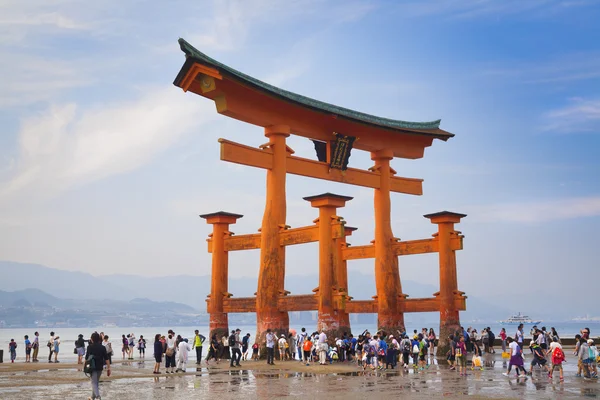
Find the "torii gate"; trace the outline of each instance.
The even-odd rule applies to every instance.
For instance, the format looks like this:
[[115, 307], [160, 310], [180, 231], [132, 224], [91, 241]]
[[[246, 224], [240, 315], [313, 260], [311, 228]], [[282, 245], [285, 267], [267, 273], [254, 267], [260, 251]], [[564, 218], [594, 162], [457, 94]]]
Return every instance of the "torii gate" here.
[[[228, 228], [243, 215], [221, 212], [202, 215], [213, 228], [207, 247], [212, 254], [212, 275], [211, 292], [207, 300], [211, 334], [226, 335], [228, 331], [227, 312], [257, 312], [257, 341], [262, 344], [267, 328], [286, 333], [289, 329], [288, 311], [318, 310], [318, 330], [325, 330], [332, 339], [342, 331], [350, 331], [349, 313], [378, 313], [378, 328], [389, 332], [404, 331], [404, 312], [440, 311], [440, 344], [437, 351], [445, 353], [448, 335], [460, 327], [459, 310], [466, 310], [466, 297], [458, 290], [455, 251], [462, 249], [462, 235], [453, 228], [466, 215], [447, 212], [426, 215], [439, 229], [432, 239], [401, 241], [392, 235], [390, 192], [422, 195], [422, 179], [395, 177], [396, 172], [390, 167], [390, 160], [396, 157], [415, 159], [423, 157], [424, 149], [432, 144], [433, 139], [447, 140], [454, 135], [438, 128], [440, 121], [418, 123], [385, 119], [338, 107], [279, 89], [239, 72], [204, 55], [181, 38], [179, 44], [187, 58], [174, 83], [183, 89], [213, 100], [219, 113], [246, 122], [264, 127], [268, 143], [256, 148], [220, 139], [222, 160], [264, 169], [267, 173], [266, 205], [260, 233], [236, 236]], [[349, 248], [346, 239], [353, 231], [337, 213], [351, 197], [328, 193], [304, 198], [319, 210], [319, 217], [311, 226], [292, 228], [286, 225], [286, 177], [287, 173], [365, 187], [374, 189], [375, 241], [370, 245]], [[408, 299], [402, 290], [397, 256], [438, 252], [440, 260], [440, 291], [425, 299]], [[285, 246], [319, 241], [319, 286], [310, 295], [291, 295], [285, 288]], [[261, 248], [261, 260], [256, 297], [234, 298], [228, 291], [228, 252]], [[377, 295], [366, 301], [353, 300], [348, 294], [346, 260], [374, 258]], [[286, 139], [291, 133], [314, 140], [320, 161], [297, 157], [286, 143]], [[370, 152], [375, 165], [368, 170], [346, 168], [351, 147]], [[342, 133], [335, 138], [334, 132]]]

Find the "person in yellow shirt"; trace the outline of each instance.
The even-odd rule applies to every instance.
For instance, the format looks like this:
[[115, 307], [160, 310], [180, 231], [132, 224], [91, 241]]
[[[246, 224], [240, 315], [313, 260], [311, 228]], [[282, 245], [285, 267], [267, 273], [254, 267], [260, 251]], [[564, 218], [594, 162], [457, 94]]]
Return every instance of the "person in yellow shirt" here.
[[202, 358], [202, 354], [203, 344], [206, 339], [203, 335], [199, 334], [199, 330], [195, 330], [195, 335], [193, 343], [193, 347], [196, 351], [196, 364], [201, 364]]

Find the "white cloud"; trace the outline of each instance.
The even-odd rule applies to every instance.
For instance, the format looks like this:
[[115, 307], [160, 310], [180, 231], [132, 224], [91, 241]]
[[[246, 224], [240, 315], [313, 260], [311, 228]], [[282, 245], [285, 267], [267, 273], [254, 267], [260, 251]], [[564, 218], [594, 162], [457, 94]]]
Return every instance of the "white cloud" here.
[[84, 109], [73, 103], [53, 105], [43, 113], [23, 119], [18, 135], [19, 149], [16, 172], [9, 181], [2, 184], [0, 199], [31, 191], [38, 194], [53, 194], [75, 185], [130, 171], [143, 165], [176, 142], [193, 128], [214, 118], [216, 114], [209, 102], [197, 102], [174, 87], [161, 88], [148, 88], [136, 101], [120, 102]]
[[469, 216], [471, 221], [478, 222], [498, 222], [521, 223], [541, 223], [562, 220], [600, 216], [600, 196], [592, 196], [588, 197], [581, 197], [553, 200], [525, 202], [526, 203], [514, 203], [496, 204], [481, 206], [468, 207]]
[[560, 15], [561, 12], [569, 8], [590, 6], [592, 2], [577, 1], [567, 2], [562, 0], [446, 0], [428, 0], [422, 1], [404, 3], [398, 7], [403, 13], [411, 17], [442, 16], [447, 18], [468, 19], [484, 17], [491, 17], [496, 19], [508, 15], [517, 15], [521, 18], [533, 18]]
[[600, 119], [600, 99], [592, 99], [572, 98], [566, 106], [548, 112], [543, 116], [545, 123], [542, 129], [545, 131], [551, 131], [560, 133], [581, 132], [589, 132], [600, 133], [599, 125]]
[[508, 64], [493, 66], [485, 66], [481, 68], [480, 74], [497, 78], [504, 78], [517, 80], [520, 82], [530, 84], [551, 84], [554, 86], [558, 83], [566, 83], [592, 79], [600, 77], [600, 54], [596, 51], [585, 52], [562, 54], [559, 56], [533, 62], [512, 61]]

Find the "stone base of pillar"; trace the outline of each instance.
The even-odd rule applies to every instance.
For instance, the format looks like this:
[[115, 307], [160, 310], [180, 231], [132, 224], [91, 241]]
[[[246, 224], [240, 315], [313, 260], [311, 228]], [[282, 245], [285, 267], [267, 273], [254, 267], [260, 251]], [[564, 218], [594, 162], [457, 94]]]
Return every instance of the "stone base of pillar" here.
[[[259, 345], [259, 355], [260, 359], [267, 359], [266, 339], [267, 329], [271, 329], [272, 332], [276, 334], [277, 341], [280, 339], [282, 334], [287, 338], [289, 331], [289, 315], [287, 312], [265, 313], [257, 313], [257, 330], [255, 340]], [[276, 342], [274, 351], [275, 353], [275, 358], [278, 359], [279, 350]]]
[[[221, 343], [222, 336], [229, 337], [228, 316], [226, 313], [210, 313], [209, 328], [209, 338], [207, 340], [210, 346], [210, 341], [213, 335], [216, 335], [217, 340]], [[220, 354], [217, 357], [222, 358]]]
[[450, 335], [454, 335], [459, 331], [461, 335], [460, 328], [461, 326], [458, 318], [450, 320], [440, 320], [440, 327], [438, 337], [438, 344], [436, 352], [436, 358], [445, 358], [450, 347], [449, 338]]
[[[405, 332], [404, 314], [402, 313], [394, 314], [394, 315], [382, 313], [380, 312], [378, 315], [378, 326], [377, 330], [385, 332], [387, 336], [391, 334], [397, 337], [401, 333]], [[370, 334], [374, 335], [375, 331]]]

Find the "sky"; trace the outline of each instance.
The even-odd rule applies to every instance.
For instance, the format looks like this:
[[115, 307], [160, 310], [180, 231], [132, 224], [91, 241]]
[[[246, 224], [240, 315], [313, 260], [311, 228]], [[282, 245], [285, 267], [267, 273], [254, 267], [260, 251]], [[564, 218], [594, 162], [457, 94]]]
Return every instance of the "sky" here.
[[[437, 229], [422, 215], [446, 209], [468, 215], [457, 228], [465, 234], [464, 249], [457, 254], [459, 288], [467, 293], [525, 310], [530, 306], [542, 306], [557, 295], [574, 297], [597, 272], [599, 253], [597, 226], [600, 222], [600, 44], [600, 2], [592, 0], [497, 0], [381, 1], [272, 0], [154, 1], [0, 0], [0, 259], [41, 264], [51, 267], [100, 275], [123, 273], [149, 276], [210, 274], [210, 259], [205, 241], [211, 228], [197, 215], [221, 210], [245, 215], [230, 229], [238, 234], [258, 232], [265, 201], [265, 171], [219, 161], [219, 137], [256, 147], [265, 142], [262, 129], [217, 114], [213, 102], [171, 84], [185, 60], [176, 40], [181, 36], [204, 53], [240, 71], [290, 91], [374, 115], [410, 121], [442, 120], [441, 128], [457, 135], [447, 142], [435, 141], [420, 160], [392, 160], [397, 175], [424, 179], [422, 196], [392, 194], [392, 219], [394, 235], [404, 240], [427, 238]], [[358, 229], [349, 241], [356, 246], [373, 240], [373, 190], [294, 176], [287, 176], [288, 224], [295, 227], [311, 224], [318, 212], [301, 198], [327, 191], [355, 197], [339, 214]], [[437, 254], [401, 257], [399, 264], [402, 279], [438, 285]], [[288, 276], [318, 273], [318, 246], [310, 244], [287, 248]], [[256, 279], [259, 265], [258, 250], [230, 254], [230, 275]], [[299, 156], [315, 158], [310, 140], [291, 136], [289, 144]], [[353, 151], [349, 166], [366, 169], [372, 165], [367, 152]], [[348, 271], [373, 272], [373, 260], [350, 261]]]

